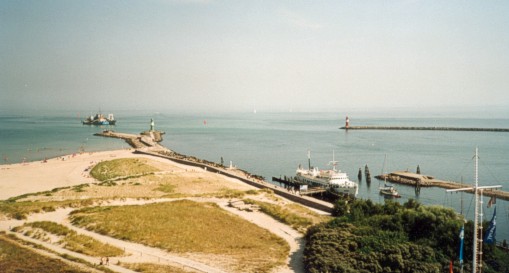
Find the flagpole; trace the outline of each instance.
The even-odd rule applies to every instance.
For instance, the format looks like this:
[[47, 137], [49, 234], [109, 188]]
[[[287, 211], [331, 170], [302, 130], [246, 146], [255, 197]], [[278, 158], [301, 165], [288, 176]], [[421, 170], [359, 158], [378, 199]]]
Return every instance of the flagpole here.
[[[481, 202], [481, 217], [482, 215], [482, 198], [483, 197], [479, 198], [479, 190], [488, 189], [501, 188], [501, 185], [491, 186], [478, 186], [478, 149], [476, 146], [475, 153], [475, 183], [474, 187], [456, 189], [446, 190], [446, 192], [454, 192], [461, 191], [474, 190], [475, 198], [475, 206], [474, 225], [473, 248], [472, 269], [472, 273], [477, 273], [478, 265], [477, 261], [478, 255], [478, 229], [479, 223], [478, 225], [479, 213], [479, 202]], [[482, 238], [480, 241], [481, 245], [480, 248], [479, 255], [482, 256]], [[480, 264], [478, 273], [481, 273], [482, 264]], [[482, 230], [482, 223], [481, 228]]]

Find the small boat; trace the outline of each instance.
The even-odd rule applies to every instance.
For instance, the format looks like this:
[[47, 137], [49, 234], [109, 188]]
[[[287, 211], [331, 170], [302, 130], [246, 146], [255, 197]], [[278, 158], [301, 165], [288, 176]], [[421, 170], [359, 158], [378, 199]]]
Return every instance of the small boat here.
[[87, 120], [82, 121], [82, 124], [85, 125], [115, 125], [116, 121], [113, 115], [114, 114], [109, 114], [108, 117], [106, 117], [102, 114], [96, 114], [95, 116], [91, 116], [86, 119]]
[[[379, 187], [380, 194], [385, 196], [386, 197], [390, 197], [397, 198], [401, 197], [396, 189], [393, 185], [387, 184], [386, 177], [385, 175], [384, 185], [383, 187]], [[387, 159], [387, 155], [385, 155], [383, 169], [382, 168], [382, 173], [384, 173]]]
[[385, 183], [384, 182], [384, 187], [380, 187], [379, 189], [381, 194], [387, 197], [392, 197], [397, 198], [401, 197], [398, 192], [393, 185], [388, 185]]
[[337, 161], [334, 160], [334, 152], [333, 155], [333, 159], [330, 163], [334, 166], [331, 170], [320, 170], [316, 167], [312, 168], [310, 162], [310, 155], [308, 152], [308, 157], [309, 167], [307, 170], [299, 166], [296, 172], [295, 180], [300, 183], [309, 185], [322, 187], [328, 190], [330, 190], [337, 194], [349, 195], [355, 197], [358, 193], [358, 184], [354, 182], [349, 180], [347, 174], [336, 169]]

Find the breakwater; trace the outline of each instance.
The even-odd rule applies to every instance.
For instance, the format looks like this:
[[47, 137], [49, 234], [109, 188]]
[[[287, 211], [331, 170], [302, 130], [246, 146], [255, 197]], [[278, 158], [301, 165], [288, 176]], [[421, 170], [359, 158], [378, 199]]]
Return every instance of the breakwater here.
[[236, 169], [231, 170], [216, 163], [201, 160], [194, 157], [189, 157], [170, 151], [153, 151], [146, 149], [137, 149], [134, 153], [142, 154], [164, 158], [180, 164], [201, 168], [207, 171], [219, 174], [242, 181], [242, 182], [260, 189], [270, 189], [276, 194], [294, 202], [322, 211], [329, 213], [331, 213], [333, 209], [333, 204], [307, 196], [303, 196], [292, 193], [285, 189], [266, 182], [260, 176], [252, 175], [244, 170]]
[[119, 133], [111, 131], [105, 131], [94, 135], [99, 136], [116, 138], [125, 140], [129, 144], [135, 149], [135, 153], [148, 155], [167, 159], [174, 162], [185, 165], [201, 168], [207, 171], [220, 174], [232, 178], [237, 179], [247, 184], [260, 189], [270, 189], [276, 194], [290, 200], [312, 208], [326, 212], [331, 213], [333, 209], [333, 204], [310, 197], [298, 195], [287, 191], [287, 190], [264, 181], [263, 177], [251, 174], [243, 170], [234, 168], [227, 168], [219, 164], [194, 157], [182, 155], [168, 149], [161, 145], [155, 143], [153, 134], [146, 136], [150, 139], [143, 138], [143, 134], [139, 135]]
[[[431, 176], [418, 174], [405, 171], [399, 171], [397, 172], [393, 172], [388, 174], [384, 174], [375, 176], [376, 179], [387, 181], [394, 183], [418, 187], [438, 187], [446, 189], [457, 189], [470, 187], [471, 185], [466, 184], [452, 181], [447, 181], [436, 179]], [[500, 190], [484, 190], [483, 193], [484, 196], [491, 196], [505, 200], [509, 200], [509, 192]], [[465, 191], [474, 194], [474, 189]]]
[[509, 132], [509, 128], [477, 128], [455, 127], [430, 127], [408, 126], [347, 126], [349, 127], [344, 126], [339, 129], [350, 130], [421, 130], [444, 131], [466, 131], [487, 132]]

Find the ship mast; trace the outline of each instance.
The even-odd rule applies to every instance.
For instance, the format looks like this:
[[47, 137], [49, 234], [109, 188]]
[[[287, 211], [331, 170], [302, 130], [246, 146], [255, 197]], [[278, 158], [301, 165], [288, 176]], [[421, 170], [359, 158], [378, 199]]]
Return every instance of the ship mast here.
[[338, 162], [338, 161], [335, 160], [335, 152], [333, 149], [333, 160], [328, 163], [333, 165], [333, 171], [336, 171], [336, 166]]
[[[491, 186], [479, 186], [478, 181], [478, 149], [476, 146], [475, 153], [475, 183], [474, 187], [446, 190], [446, 192], [452, 192], [474, 190], [475, 200], [474, 230], [473, 245], [472, 273], [482, 273], [482, 217], [482, 203], [483, 205], [482, 196], [482, 191], [485, 189], [490, 189], [501, 188], [501, 185]], [[479, 220], [481, 223], [479, 226]]]

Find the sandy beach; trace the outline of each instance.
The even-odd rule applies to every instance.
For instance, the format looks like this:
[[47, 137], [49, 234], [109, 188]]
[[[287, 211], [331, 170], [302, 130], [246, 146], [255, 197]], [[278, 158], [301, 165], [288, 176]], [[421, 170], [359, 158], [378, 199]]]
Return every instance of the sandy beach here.
[[107, 151], [77, 154], [73, 154], [41, 161], [37, 161], [5, 165], [0, 165], [0, 200], [4, 200], [16, 196], [24, 194], [50, 190], [60, 187], [72, 186], [87, 183], [94, 183], [94, 179], [90, 178], [86, 170], [91, 166], [98, 162], [115, 158], [127, 158], [137, 156], [132, 153], [132, 150], [114, 150], [112, 151]]

